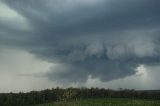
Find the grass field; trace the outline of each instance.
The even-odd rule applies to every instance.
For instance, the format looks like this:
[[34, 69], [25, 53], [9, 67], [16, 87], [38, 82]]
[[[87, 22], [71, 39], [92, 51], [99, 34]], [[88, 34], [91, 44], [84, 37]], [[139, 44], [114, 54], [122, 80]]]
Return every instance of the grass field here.
[[157, 100], [141, 100], [135, 99], [137, 100], [127, 99], [87, 99], [85, 100], [70, 101], [66, 102], [65, 101], [61, 102], [55, 102], [46, 104], [36, 105], [34, 106], [160, 106], [160, 99], [159, 101]]

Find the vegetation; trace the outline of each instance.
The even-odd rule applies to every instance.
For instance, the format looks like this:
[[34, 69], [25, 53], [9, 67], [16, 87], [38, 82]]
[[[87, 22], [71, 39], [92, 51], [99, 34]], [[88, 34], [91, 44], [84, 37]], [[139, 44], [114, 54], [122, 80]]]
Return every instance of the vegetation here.
[[132, 99], [128, 99], [116, 98], [118, 99], [113, 98], [110, 98], [106, 99], [87, 99], [83, 100], [73, 101], [65, 102], [67, 101], [60, 102], [46, 103], [48, 104], [34, 105], [37, 106], [160, 106], [160, 101], [156, 100], [146, 100]]
[[40, 104], [52, 102], [58, 103], [60, 103], [56, 101], [73, 101], [89, 99], [93, 99], [102, 98], [100, 99], [107, 98], [129, 98], [133, 100], [138, 99], [146, 99], [151, 100], [149, 99], [156, 100], [160, 100], [160, 91], [140, 91], [130, 90], [124, 89], [126, 90], [121, 89], [117, 91], [108, 89], [104, 89], [92, 88], [89, 89], [85, 88], [70, 88], [66, 89], [56, 88], [54, 89], [48, 89], [41, 91], [33, 91], [26, 93], [1, 93], [0, 96], [0, 106], [26, 106]]

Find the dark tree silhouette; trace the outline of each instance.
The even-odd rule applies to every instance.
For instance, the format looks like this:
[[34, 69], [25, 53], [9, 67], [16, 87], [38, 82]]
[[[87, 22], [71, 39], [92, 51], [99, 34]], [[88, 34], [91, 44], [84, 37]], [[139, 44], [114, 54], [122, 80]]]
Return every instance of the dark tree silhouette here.
[[65, 89], [57, 87], [57, 88], [43, 90], [41, 91], [33, 91], [26, 93], [21, 93], [23, 92], [17, 93], [0, 93], [0, 106], [27, 106], [31, 105], [44, 103], [58, 101], [75, 100], [79, 99], [96, 98], [122, 98], [141, 99], [153, 99], [160, 100], [160, 91], [140, 91], [124, 89], [114, 90], [108, 89], [90, 88], [69, 88]]

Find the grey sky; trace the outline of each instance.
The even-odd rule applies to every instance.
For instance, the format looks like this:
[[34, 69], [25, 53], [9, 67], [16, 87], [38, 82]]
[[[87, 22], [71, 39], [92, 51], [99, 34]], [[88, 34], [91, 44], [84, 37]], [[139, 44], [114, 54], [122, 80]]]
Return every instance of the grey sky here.
[[[160, 61], [160, 17], [159, 13], [160, 9], [159, 5], [160, 1], [156, 0], [81, 0], [26, 0], [0, 0], [0, 57], [0, 63], [5, 65], [0, 69], [0, 73], [6, 73], [3, 78], [7, 80], [9, 75], [16, 75], [18, 80], [19, 77], [26, 79], [40, 79], [39, 85], [44, 85], [40, 83], [44, 78], [48, 83], [49, 87], [60, 85], [65, 87], [68, 85], [74, 85], [78, 86], [89, 85], [87, 81], [93, 79], [92, 84], [94, 80], [98, 79], [104, 87], [110, 87], [109, 83], [113, 83], [112, 88], [119, 88], [113, 85], [120, 85], [120, 81], [130, 77], [133, 83], [136, 79], [137, 68], [143, 66], [148, 73], [159, 73], [158, 68]], [[158, 89], [159, 86], [155, 86], [159, 81], [156, 76], [157, 80], [153, 80], [155, 84], [151, 88], [150, 84], [138, 87], [140, 85], [135, 83], [134, 87], [128, 84], [124, 84], [124, 88], [149, 89]], [[12, 72], [14, 68], [7, 67], [7, 65], [15, 66], [17, 71]], [[94, 82], [93, 86], [99, 86], [98, 82]], [[35, 89], [37, 87], [33, 87], [25, 90]], [[14, 61], [21, 64], [16, 66]], [[147, 78], [152, 77], [157, 74], [153, 74]], [[4, 54], [8, 54], [10, 51], [9, 56], [4, 56]], [[15, 54], [20, 54], [15, 59]], [[143, 75], [142, 76], [138, 76], [140, 81]], [[13, 81], [12, 85], [17, 84]], [[21, 63], [18, 58], [21, 58]], [[27, 59], [26, 54], [29, 56]], [[41, 64], [39, 65], [33, 65], [34, 64]], [[44, 71], [41, 71], [42, 67]], [[9, 81], [7, 82], [9, 86]], [[5, 83], [5, 81], [1, 84]]]

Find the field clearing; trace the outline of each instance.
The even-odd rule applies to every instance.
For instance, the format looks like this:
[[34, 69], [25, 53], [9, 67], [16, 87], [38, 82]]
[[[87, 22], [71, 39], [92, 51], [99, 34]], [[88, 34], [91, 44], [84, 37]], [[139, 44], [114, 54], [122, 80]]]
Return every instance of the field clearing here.
[[70, 101], [66, 102], [68, 101], [56, 102], [46, 104], [36, 105], [33, 106], [160, 106], [160, 100], [146, 100], [134, 99], [136, 100], [132, 99], [85, 99], [83, 100]]

